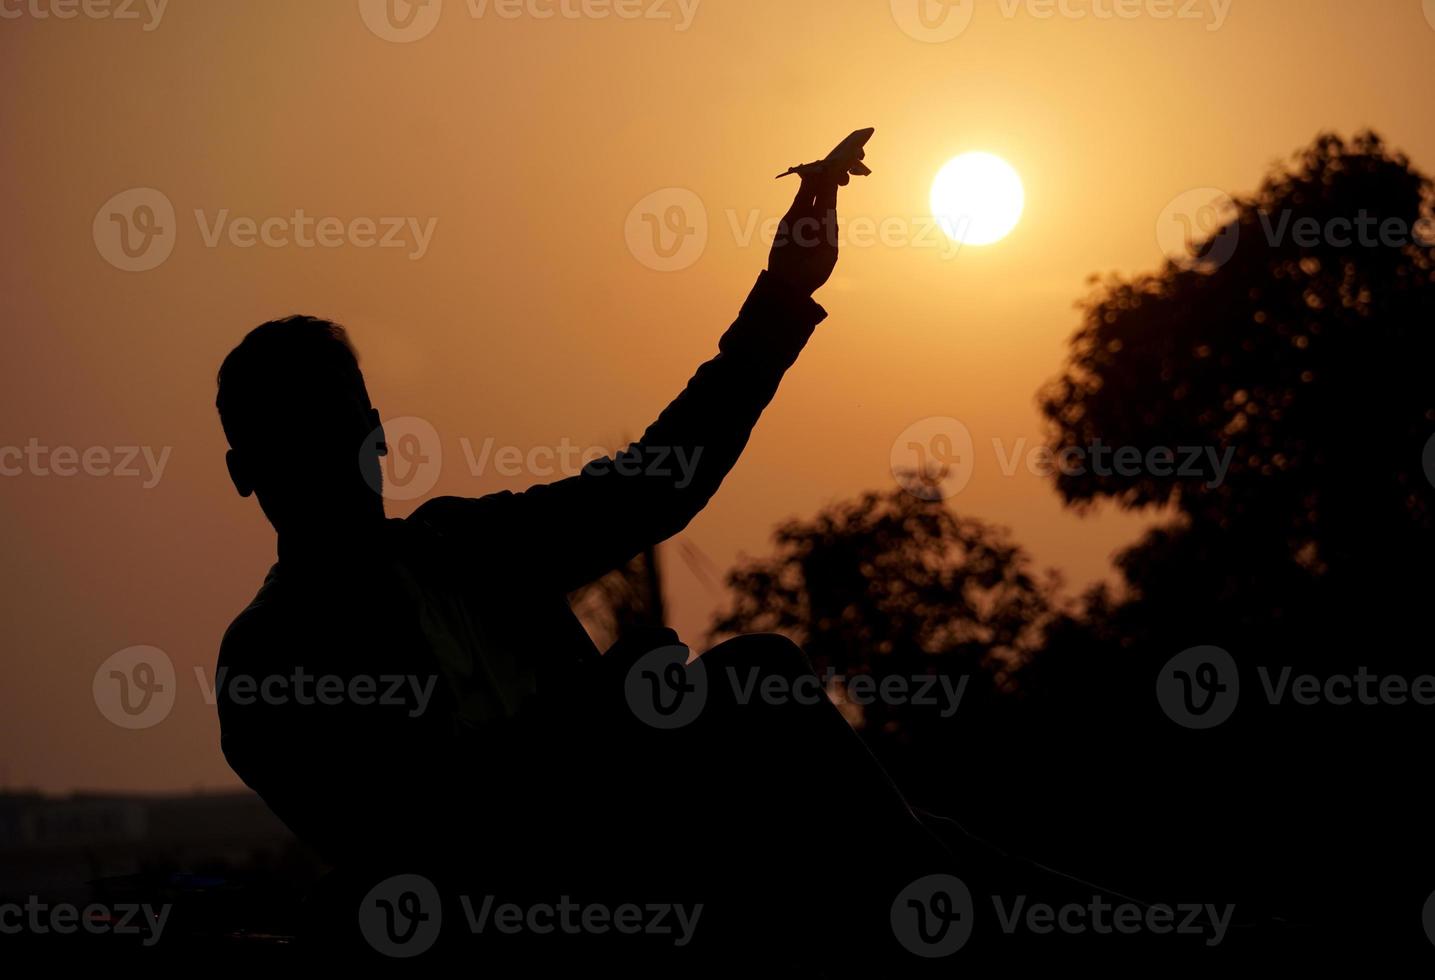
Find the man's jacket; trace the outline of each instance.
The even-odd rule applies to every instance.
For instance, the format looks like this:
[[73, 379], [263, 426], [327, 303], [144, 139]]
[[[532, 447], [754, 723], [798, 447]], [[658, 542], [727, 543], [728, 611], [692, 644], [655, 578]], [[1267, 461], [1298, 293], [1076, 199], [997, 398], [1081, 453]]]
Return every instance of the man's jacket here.
[[561, 800], [563, 787], [540, 784], [559, 775], [573, 735], [557, 735], [542, 706], [573, 694], [596, 650], [568, 605], [566, 595], [684, 528], [709, 500], [738, 458], [754, 425], [825, 311], [764, 272], [711, 358], [635, 444], [558, 482], [471, 499], [445, 496], [425, 503], [406, 519], [391, 519], [341, 546], [307, 554], [284, 546], [254, 601], [233, 621], [221, 644], [216, 680], [223, 752], [232, 768], [304, 840], [334, 861], [401, 859], [426, 848], [449, 855], [463, 839], [493, 849], [496, 834], [521, 842], [534, 800]]

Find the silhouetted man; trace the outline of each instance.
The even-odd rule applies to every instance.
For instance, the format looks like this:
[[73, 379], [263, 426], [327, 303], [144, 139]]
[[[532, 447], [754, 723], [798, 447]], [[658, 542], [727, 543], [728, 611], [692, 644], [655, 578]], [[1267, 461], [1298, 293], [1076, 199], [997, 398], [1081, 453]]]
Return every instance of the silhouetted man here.
[[[278, 534], [278, 562], [223, 639], [217, 679], [223, 750], [233, 768], [301, 838], [342, 868], [449, 876], [458, 888], [544, 898], [583, 893], [616, 902], [662, 893], [705, 902], [711, 934], [785, 934], [802, 944], [839, 907], [845, 920], [883, 932], [891, 898], [911, 875], [936, 865], [930, 839], [860, 741], [827, 701], [740, 704], [730, 679], [812, 677], [798, 648], [776, 636], [738, 638], [704, 655], [709, 701], [696, 721], [666, 730], [630, 709], [634, 663], [651, 647], [678, 642], [667, 631], [600, 658], [564, 596], [679, 531], [702, 509], [738, 458], [758, 418], [825, 312], [810, 298], [836, 265], [836, 181], [805, 179], [761, 276], [718, 349], [635, 445], [573, 477], [518, 493], [430, 500], [404, 520], [386, 519], [379, 487], [382, 433], [354, 353], [341, 326], [305, 316], [266, 323], [246, 336], [219, 368], [217, 406], [229, 442], [228, 469], [241, 496], [255, 495]], [[695, 463], [684, 479], [644, 465], [655, 448]], [[829, 854], [856, 841], [882, 850], [852, 860]]]

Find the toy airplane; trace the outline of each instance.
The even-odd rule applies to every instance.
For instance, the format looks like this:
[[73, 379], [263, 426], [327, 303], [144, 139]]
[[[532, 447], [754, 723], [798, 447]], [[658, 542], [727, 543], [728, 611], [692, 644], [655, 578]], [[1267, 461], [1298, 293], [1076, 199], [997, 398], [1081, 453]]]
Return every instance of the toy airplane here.
[[822, 160], [792, 167], [782, 174], [778, 175], [778, 179], [794, 173], [804, 177], [811, 175], [830, 173], [843, 177], [847, 174], [863, 176], [869, 175], [873, 172], [861, 162], [865, 155], [864, 146], [875, 132], [875, 128], [866, 128], [854, 132], [846, 138], [830, 153]]

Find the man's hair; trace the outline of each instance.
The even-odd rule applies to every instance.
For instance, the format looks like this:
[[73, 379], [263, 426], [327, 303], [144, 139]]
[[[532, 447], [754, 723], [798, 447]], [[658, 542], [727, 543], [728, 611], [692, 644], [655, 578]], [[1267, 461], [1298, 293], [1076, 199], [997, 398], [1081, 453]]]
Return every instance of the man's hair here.
[[218, 371], [216, 405], [226, 437], [232, 447], [247, 446], [274, 434], [286, 419], [341, 393], [365, 390], [356, 352], [344, 328], [334, 322], [310, 316], [297, 315], [265, 323], [253, 329], [225, 358]]

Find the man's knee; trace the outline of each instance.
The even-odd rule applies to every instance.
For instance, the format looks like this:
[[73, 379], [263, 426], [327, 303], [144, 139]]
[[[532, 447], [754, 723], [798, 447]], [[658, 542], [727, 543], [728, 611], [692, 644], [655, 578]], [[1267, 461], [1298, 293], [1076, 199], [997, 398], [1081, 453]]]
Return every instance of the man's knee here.
[[758, 677], [780, 677], [790, 682], [815, 675], [815, 671], [803, 650], [789, 638], [778, 633], [755, 633], [741, 635], [725, 641], [705, 652], [700, 659], [708, 670], [733, 671]]

